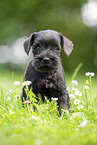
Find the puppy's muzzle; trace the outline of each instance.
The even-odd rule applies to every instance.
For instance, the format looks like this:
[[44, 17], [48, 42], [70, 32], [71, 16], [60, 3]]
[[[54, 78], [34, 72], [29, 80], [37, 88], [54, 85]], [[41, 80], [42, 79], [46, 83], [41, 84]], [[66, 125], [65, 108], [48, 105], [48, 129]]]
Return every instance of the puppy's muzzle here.
[[58, 56], [55, 56], [49, 53], [47, 55], [43, 55], [43, 54], [35, 56], [34, 58], [33, 65], [35, 68], [37, 70], [41, 72], [50, 72], [57, 69], [58, 67], [58, 65], [59, 61]]

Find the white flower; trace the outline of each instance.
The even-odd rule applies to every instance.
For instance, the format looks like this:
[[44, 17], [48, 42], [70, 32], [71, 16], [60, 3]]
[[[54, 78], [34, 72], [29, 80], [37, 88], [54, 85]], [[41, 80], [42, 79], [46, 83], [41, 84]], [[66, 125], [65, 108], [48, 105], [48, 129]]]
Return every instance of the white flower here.
[[9, 95], [7, 98], [7, 101], [11, 100], [11, 97]]
[[77, 131], [79, 131], [79, 129], [77, 128], [74, 129]]
[[95, 75], [95, 73], [93, 72], [86, 72], [85, 75], [87, 76], [91, 76], [91, 77]]
[[79, 127], [83, 127], [86, 126], [88, 121], [85, 119], [79, 126]]
[[87, 91], [89, 88], [89, 86], [83, 86]]
[[16, 112], [14, 112], [10, 110], [9, 111], [10, 115], [14, 114]]
[[79, 106], [80, 100], [76, 99], [75, 101], [74, 99], [74, 103], [75, 105], [78, 104]]
[[82, 105], [80, 105], [76, 108], [79, 110], [84, 108], [84, 106]]
[[80, 97], [81, 95], [82, 97], [82, 93], [79, 91], [75, 91], [75, 95]]
[[39, 117], [37, 117], [33, 115], [32, 114], [32, 119], [37, 120], [39, 120]]
[[57, 101], [59, 99], [57, 98], [53, 98], [52, 96], [51, 100]]
[[13, 85], [20, 85], [20, 81], [15, 81], [14, 80]]
[[70, 99], [74, 99], [75, 97], [75, 95], [73, 94], [69, 94]]
[[92, 72], [91, 71], [91, 76], [94, 76], [96, 74]]
[[25, 81], [21, 84], [24, 86], [27, 86], [25, 85], [29, 86], [31, 83], [31, 81]]
[[86, 72], [85, 75], [88, 76], [91, 74], [88, 72]]
[[72, 80], [71, 84], [74, 85], [78, 85], [78, 82], [76, 80]]
[[63, 109], [66, 114], [69, 115], [69, 111], [67, 110], [65, 110]]
[[20, 95], [15, 95], [15, 98], [20, 98]]
[[30, 103], [31, 102], [27, 100], [23, 103], [26, 104]]
[[72, 87], [72, 91], [74, 92], [78, 90], [77, 88]]
[[73, 120], [73, 117], [71, 116], [68, 118], [71, 120]]

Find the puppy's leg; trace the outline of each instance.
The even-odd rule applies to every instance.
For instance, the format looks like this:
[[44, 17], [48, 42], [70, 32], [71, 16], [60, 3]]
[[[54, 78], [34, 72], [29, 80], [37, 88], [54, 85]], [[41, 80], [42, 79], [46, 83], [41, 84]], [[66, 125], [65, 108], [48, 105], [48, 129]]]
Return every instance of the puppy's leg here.
[[62, 110], [60, 109], [69, 109], [70, 107], [70, 102], [69, 104], [70, 99], [69, 101], [69, 96], [67, 92], [65, 95], [64, 93], [61, 97], [60, 95], [58, 99], [59, 111], [59, 115], [61, 115]]

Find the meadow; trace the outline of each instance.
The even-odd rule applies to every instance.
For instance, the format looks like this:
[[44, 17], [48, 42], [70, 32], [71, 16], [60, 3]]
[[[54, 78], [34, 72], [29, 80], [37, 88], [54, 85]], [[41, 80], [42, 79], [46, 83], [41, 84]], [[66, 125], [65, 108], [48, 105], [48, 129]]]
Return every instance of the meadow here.
[[[34, 112], [33, 108], [33, 104], [29, 103], [30, 102], [25, 101], [25, 106], [23, 109], [22, 104], [20, 97], [22, 87], [23, 79], [23, 72], [14, 72], [6, 70], [2, 70], [1, 72], [0, 70], [0, 145], [29, 145], [27, 144], [34, 145], [96, 145], [97, 143], [97, 78], [96, 74], [93, 73], [81, 74], [74, 75], [70, 74], [66, 74], [66, 80], [70, 97], [70, 99], [71, 107], [69, 111], [67, 110], [62, 110], [62, 115], [59, 117], [56, 100], [52, 99], [51, 103], [47, 98], [44, 104], [41, 99], [40, 104], [37, 105], [34, 94], [30, 91], [27, 90], [28, 94], [30, 97], [30, 99], [34, 101], [34, 105], [36, 105], [37, 110]], [[28, 87], [25, 88], [28, 89]]]

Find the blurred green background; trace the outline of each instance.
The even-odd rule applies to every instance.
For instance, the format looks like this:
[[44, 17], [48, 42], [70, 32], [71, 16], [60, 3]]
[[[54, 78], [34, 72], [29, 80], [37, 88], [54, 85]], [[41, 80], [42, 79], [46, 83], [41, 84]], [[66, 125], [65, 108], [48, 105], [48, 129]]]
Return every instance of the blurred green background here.
[[[27, 36], [28, 37], [32, 32], [48, 29], [52, 29], [60, 32], [66, 37], [70, 39], [74, 44], [74, 49], [70, 57], [67, 57], [63, 51], [62, 55], [63, 63], [65, 71], [69, 72], [73, 72], [78, 65], [82, 62], [83, 64], [81, 71], [85, 71], [83, 72], [90, 71], [97, 71], [97, 23], [93, 26], [87, 25], [84, 21], [82, 15], [84, 6], [90, 2], [87, 0], [0, 0], [0, 68], [3, 69], [7, 68], [12, 70], [16, 69], [20, 70], [24, 70], [31, 56], [28, 57], [24, 52], [23, 47], [23, 43]], [[95, 0], [90, 0], [96, 2]]]

